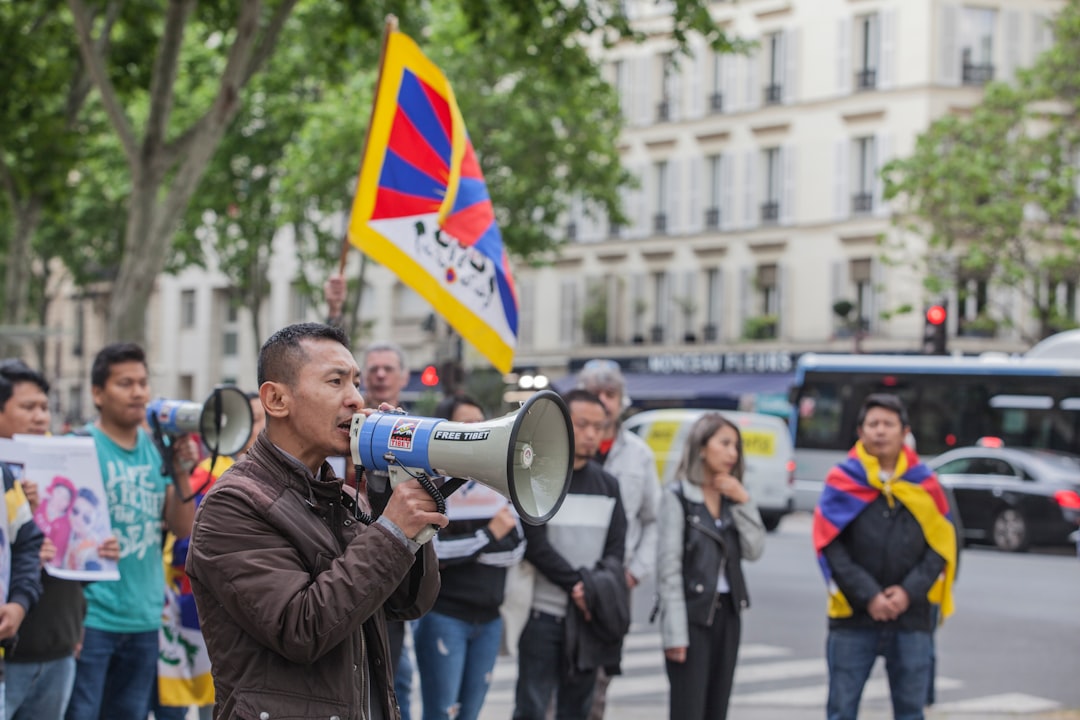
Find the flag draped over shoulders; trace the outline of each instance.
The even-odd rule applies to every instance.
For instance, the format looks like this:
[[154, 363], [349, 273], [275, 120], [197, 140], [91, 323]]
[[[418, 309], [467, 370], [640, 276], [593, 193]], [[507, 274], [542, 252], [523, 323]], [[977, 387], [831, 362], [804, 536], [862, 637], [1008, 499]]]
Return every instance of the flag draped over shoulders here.
[[348, 231], [350, 243], [395, 273], [401, 281], [427, 300], [457, 331], [503, 373], [512, 369], [518, 326], [518, 302], [509, 262], [483, 175], [451, 87], [445, 76], [405, 34], [389, 32]]
[[846, 460], [830, 470], [814, 514], [812, 536], [817, 558], [829, 591], [828, 616], [837, 618], [850, 616], [853, 611], [848, 601], [832, 579], [832, 573], [824, 551], [863, 510], [883, 493], [903, 504], [920, 525], [928, 545], [945, 560], [945, 569], [928, 593], [928, 601], [940, 605], [942, 621], [953, 612], [952, 587], [956, 572], [957, 550], [955, 530], [945, 494], [934, 474], [910, 448], [904, 446], [892, 478], [887, 482], [880, 479], [880, 466], [877, 458], [867, 452], [860, 441], [852, 448]]

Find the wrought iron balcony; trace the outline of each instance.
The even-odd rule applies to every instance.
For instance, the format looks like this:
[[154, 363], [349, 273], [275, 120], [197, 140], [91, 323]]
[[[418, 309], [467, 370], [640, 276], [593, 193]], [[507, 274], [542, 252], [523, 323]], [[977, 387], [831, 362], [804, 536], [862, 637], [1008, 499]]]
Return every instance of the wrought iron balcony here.
[[778, 222], [779, 218], [780, 205], [778, 201], [769, 201], [761, 205], [761, 219], [763, 224], [774, 224]]
[[782, 101], [782, 86], [779, 84], [771, 84], [764, 87], [764, 101], [766, 105], [780, 104]]
[[720, 225], [720, 209], [715, 207], [706, 209], [705, 214], [705, 225], [707, 229], [717, 229]]
[[991, 64], [973, 64], [965, 63], [962, 68], [962, 80], [964, 85], [983, 85], [994, 80], [994, 66]]
[[855, 77], [856, 90], [871, 90], [876, 88], [876, 69], [870, 68], [865, 68], [856, 72]]
[[873, 208], [873, 194], [869, 192], [859, 192], [852, 195], [852, 213], [858, 215], [872, 212]]

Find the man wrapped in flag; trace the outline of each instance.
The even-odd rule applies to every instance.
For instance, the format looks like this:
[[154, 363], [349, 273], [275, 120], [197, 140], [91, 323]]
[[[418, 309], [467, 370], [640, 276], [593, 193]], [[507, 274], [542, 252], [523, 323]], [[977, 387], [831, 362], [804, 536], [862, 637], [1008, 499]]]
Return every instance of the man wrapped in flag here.
[[829, 677], [828, 720], [855, 720], [863, 690], [878, 655], [885, 657], [894, 715], [899, 720], [921, 720], [930, 681], [935, 604], [943, 620], [953, 612], [952, 591], [957, 555], [956, 536], [946, 497], [934, 474], [903, 441], [909, 432], [907, 409], [895, 395], [875, 394], [866, 397], [857, 419], [858, 441], [845, 460], [830, 471], [814, 514], [813, 541], [829, 592], [827, 658]]

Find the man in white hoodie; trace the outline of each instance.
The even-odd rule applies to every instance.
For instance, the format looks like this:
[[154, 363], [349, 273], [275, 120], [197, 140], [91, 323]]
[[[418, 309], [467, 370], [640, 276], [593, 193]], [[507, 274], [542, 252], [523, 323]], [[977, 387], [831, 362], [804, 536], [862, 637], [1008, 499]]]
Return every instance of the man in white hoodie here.
[[[578, 386], [598, 396], [608, 411], [610, 422], [596, 457], [605, 470], [617, 479], [627, 520], [624, 567], [628, 586], [631, 590], [655, 571], [658, 531], [656, 524], [661, 493], [655, 458], [651, 448], [636, 434], [622, 427], [622, 414], [629, 405], [625, 389], [625, 379], [618, 364], [613, 360], [596, 359], [586, 362], [578, 376]], [[610, 679], [601, 671], [598, 678], [589, 720], [602, 720], [606, 702], [606, 692]]]

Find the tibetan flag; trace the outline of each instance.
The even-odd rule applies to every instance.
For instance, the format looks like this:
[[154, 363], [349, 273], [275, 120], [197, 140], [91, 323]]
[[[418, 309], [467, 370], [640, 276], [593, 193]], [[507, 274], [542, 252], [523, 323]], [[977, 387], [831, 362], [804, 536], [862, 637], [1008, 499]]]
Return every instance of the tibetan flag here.
[[813, 516], [812, 538], [818, 561], [828, 589], [828, 616], [835, 618], [850, 617], [854, 609], [832, 578], [832, 571], [824, 553], [825, 548], [871, 503], [884, 492], [889, 499], [901, 502], [919, 523], [928, 545], [945, 560], [945, 569], [926, 595], [930, 602], [940, 605], [941, 622], [953, 612], [952, 586], [955, 578], [957, 558], [957, 540], [946, 497], [934, 473], [921, 461], [913, 450], [905, 446], [898, 459], [893, 478], [886, 483], [880, 477], [880, 466], [877, 458], [869, 454], [860, 440], [849, 453], [848, 458], [830, 471]]
[[518, 328], [518, 304], [510, 267], [487, 188], [449, 81], [409, 37], [397, 31], [389, 32], [348, 231], [350, 243], [389, 269], [433, 306], [455, 330], [503, 373], [512, 368]]

